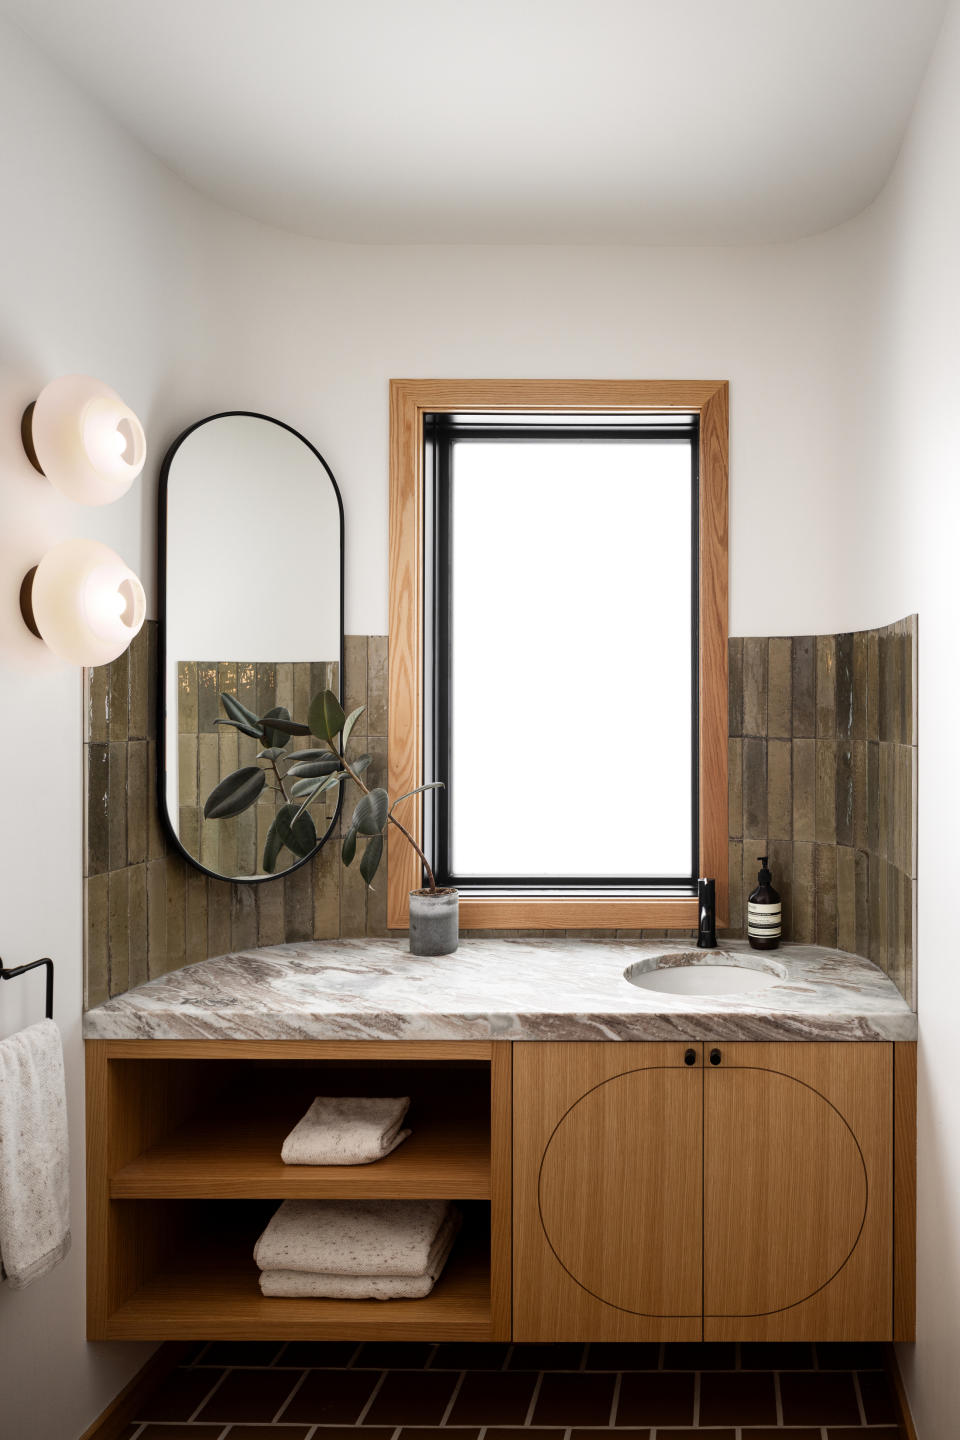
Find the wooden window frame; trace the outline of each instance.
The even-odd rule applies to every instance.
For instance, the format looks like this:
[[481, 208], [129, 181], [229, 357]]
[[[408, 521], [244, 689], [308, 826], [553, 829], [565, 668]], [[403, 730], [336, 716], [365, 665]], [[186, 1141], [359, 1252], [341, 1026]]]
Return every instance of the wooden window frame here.
[[[716, 878], [717, 924], [728, 923], [728, 825], [727, 820], [728, 688], [728, 383], [713, 381], [495, 380], [396, 379], [390, 381], [389, 683], [388, 760], [390, 794], [401, 795], [423, 783], [424, 681], [424, 414], [448, 412], [691, 412], [699, 415], [699, 618], [700, 696], [699, 719], [699, 872]], [[571, 897], [508, 895], [460, 897], [461, 927], [469, 929], [692, 929], [697, 925], [697, 898], [605, 895]], [[388, 837], [387, 911], [390, 928], [407, 927], [410, 891], [421, 884], [418, 859], [401, 835], [391, 826]], [[420, 840], [422, 833], [422, 802], [418, 795], [401, 802], [396, 815]]]

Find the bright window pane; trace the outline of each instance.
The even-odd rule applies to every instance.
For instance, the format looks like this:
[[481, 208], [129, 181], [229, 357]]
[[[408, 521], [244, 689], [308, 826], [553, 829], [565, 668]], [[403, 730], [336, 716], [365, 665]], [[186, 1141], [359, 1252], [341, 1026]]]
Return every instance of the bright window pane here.
[[457, 877], [689, 878], [693, 864], [691, 667], [692, 663], [691, 451], [689, 441], [543, 441], [515, 442], [462, 441], [453, 445], [451, 567], [451, 868]]

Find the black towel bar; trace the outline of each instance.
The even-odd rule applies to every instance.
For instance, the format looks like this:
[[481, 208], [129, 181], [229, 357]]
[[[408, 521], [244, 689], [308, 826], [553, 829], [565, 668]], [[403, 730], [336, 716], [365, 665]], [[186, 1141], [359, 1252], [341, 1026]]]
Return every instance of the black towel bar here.
[[48, 957], [44, 957], [28, 964], [13, 968], [4, 968], [0, 961], [0, 980], [10, 980], [41, 966], [46, 967], [46, 1019], [53, 1019], [54, 966], [54, 962]]

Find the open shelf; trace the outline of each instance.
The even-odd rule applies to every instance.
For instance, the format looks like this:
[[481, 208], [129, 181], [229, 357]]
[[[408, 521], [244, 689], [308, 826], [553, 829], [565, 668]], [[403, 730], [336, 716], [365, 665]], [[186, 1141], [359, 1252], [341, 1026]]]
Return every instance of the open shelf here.
[[489, 1106], [472, 1094], [462, 1094], [456, 1098], [416, 1099], [406, 1120], [414, 1132], [391, 1155], [370, 1164], [346, 1166], [292, 1166], [281, 1162], [281, 1144], [310, 1103], [302, 1098], [279, 1097], [257, 1104], [220, 1104], [203, 1117], [196, 1116], [122, 1168], [110, 1180], [111, 1198], [414, 1198], [487, 1199], [490, 1194]]
[[441, 1277], [428, 1297], [416, 1300], [336, 1300], [267, 1298], [261, 1294], [252, 1253], [258, 1227], [202, 1240], [163, 1265], [108, 1317], [103, 1338], [136, 1340], [201, 1339], [245, 1340], [266, 1339], [431, 1339], [483, 1340], [491, 1337], [489, 1245], [485, 1215], [470, 1214]]

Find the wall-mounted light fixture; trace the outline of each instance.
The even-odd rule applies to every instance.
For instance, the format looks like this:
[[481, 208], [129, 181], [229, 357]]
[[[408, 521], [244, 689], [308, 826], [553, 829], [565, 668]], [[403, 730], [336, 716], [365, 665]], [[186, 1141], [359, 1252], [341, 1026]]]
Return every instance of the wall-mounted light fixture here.
[[60, 659], [86, 667], [107, 664], [124, 652], [143, 625], [147, 605], [141, 582], [116, 552], [96, 541], [76, 537], [56, 544], [24, 579], [20, 594], [21, 611], [28, 628], [46, 643]]
[[146, 459], [146, 440], [140, 420], [112, 389], [89, 376], [71, 375], [51, 381], [22, 415], [21, 432], [24, 449], [33, 466], [67, 497], [81, 504], [102, 505], [122, 497], [142, 470]]

